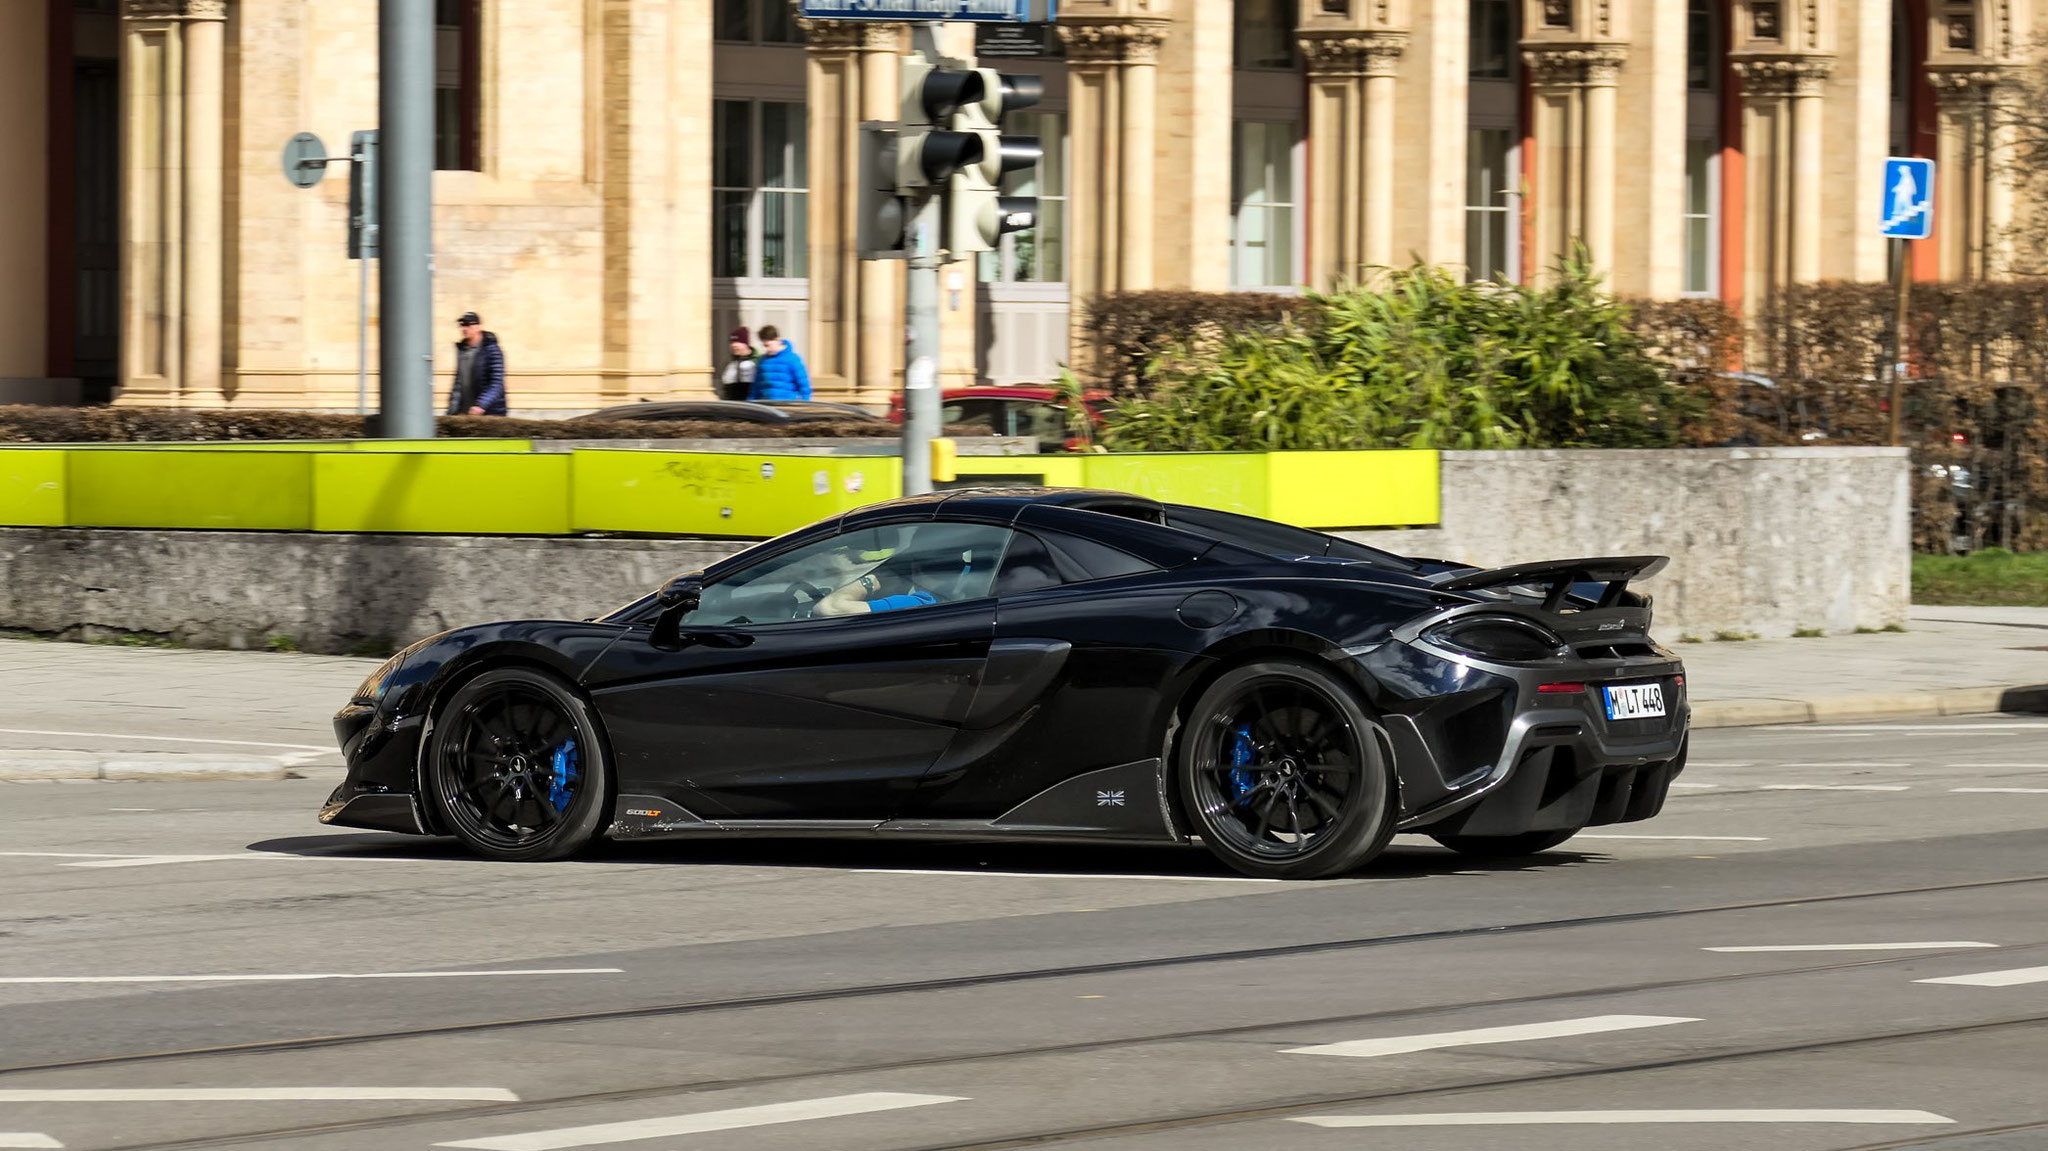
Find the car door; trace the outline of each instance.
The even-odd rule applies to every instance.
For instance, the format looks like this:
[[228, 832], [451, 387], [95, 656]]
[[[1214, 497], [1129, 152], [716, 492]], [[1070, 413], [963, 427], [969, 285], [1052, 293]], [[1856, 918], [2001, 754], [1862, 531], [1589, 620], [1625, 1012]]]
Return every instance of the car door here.
[[[650, 620], [624, 635], [585, 676], [611, 739], [622, 794], [663, 796], [714, 822], [816, 820], [879, 822], [890, 817], [953, 738], [967, 712], [989, 650], [996, 608], [988, 586], [1010, 533], [997, 526], [929, 522], [866, 528], [823, 538], [722, 577], [705, 588], [700, 606], [684, 618], [679, 645], [659, 646]], [[858, 553], [849, 587], [873, 581], [872, 605], [894, 602], [893, 609], [817, 616], [814, 594], [844, 575], [834, 556]], [[967, 569], [987, 571], [986, 580], [962, 578]]]

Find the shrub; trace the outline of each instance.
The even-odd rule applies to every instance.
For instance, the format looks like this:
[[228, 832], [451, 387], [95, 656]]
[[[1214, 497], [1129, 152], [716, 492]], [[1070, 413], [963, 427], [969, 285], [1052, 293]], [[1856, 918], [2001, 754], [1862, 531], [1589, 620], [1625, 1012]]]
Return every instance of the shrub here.
[[[267, 410], [227, 410], [82, 407], [0, 406], [0, 442], [53, 443], [354, 439], [368, 435], [368, 421], [355, 415]], [[657, 421], [582, 421], [446, 416], [436, 419], [436, 435], [444, 438], [577, 439], [581, 440], [718, 438], [739, 440], [795, 436], [827, 438], [896, 437], [895, 427], [864, 421], [822, 421], [783, 425], [697, 420]], [[991, 429], [983, 428], [947, 428], [950, 435], [988, 435]]]
[[1151, 362], [1172, 347], [1219, 339], [1226, 333], [1277, 330], [1288, 315], [1301, 309], [1302, 299], [1270, 293], [1148, 290], [1106, 293], [1090, 303], [1084, 315], [1084, 361], [1078, 367], [1100, 387], [1120, 396], [1142, 393]]
[[1284, 317], [1277, 326], [1222, 331], [1177, 343], [1154, 355], [1149, 368], [1152, 394], [1120, 403], [1104, 432], [1108, 447], [1127, 450], [1308, 449], [1391, 447], [1474, 449], [1532, 447], [1663, 447], [1678, 444], [1682, 427], [1703, 417], [1707, 406], [1648, 351], [1628, 325], [1628, 310], [1603, 292], [1583, 259], [1563, 264], [1550, 284], [1539, 288], [1463, 283], [1425, 264], [1390, 273], [1377, 291], [1351, 287], [1309, 296], [1299, 316]]

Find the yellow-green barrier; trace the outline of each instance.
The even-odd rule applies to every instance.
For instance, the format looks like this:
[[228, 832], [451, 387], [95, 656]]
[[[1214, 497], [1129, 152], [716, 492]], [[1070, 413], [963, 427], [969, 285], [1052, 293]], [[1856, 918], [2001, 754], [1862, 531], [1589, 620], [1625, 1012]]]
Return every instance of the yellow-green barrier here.
[[[463, 449], [430, 453], [411, 443], [389, 452], [369, 450], [363, 448], [220, 450], [221, 446], [28, 448], [0, 451], [0, 525], [123, 528], [555, 535], [594, 531], [765, 538], [901, 492], [897, 458], [601, 449], [556, 453]], [[1422, 451], [962, 457], [959, 478], [1117, 489], [1328, 529], [1434, 524], [1439, 519], [1438, 453]]]
[[0, 452], [49, 450], [53, 448], [103, 450], [192, 451], [374, 452], [494, 453], [531, 451], [533, 441], [524, 439], [451, 439], [418, 440], [342, 440], [156, 441], [112, 443], [88, 442], [61, 444], [0, 444]]
[[37, 449], [0, 454], [0, 524], [23, 526], [64, 526], [68, 523], [65, 504], [65, 451], [50, 449]]
[[590, 449], [573, 452], [571, 514], [574, 530], [728, 536], [772, 536], [852, 508], [899, 496], [901, 478], [897, 458]]

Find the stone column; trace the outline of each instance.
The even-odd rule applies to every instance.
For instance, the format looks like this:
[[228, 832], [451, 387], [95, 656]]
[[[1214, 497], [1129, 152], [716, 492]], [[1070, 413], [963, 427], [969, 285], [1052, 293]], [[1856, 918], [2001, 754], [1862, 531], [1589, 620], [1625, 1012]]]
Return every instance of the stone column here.
[[860, 264], [856, 248], [859, 195], [856, 180], [858, 161], [858, 124], [862, 117], [865, 92], [860, 49], [869, 27], [862, 21], [802, 20], [807, 61], [808, 241], [810, 320], [805, 353], [815, 388], [821, 393], [844, 393], [858, 372], [860, 345]]
[[1743, 297], [1759, 299], [1785, 284], [1818, 282], [1822, 274], [1823, 93], [1835, 63], [1834, 56], [1807, 54], [1761, 54], [1738, 57], [1732, 64], [1742, 83], [1744, 152], [1750, 183], [1746, 216], [1749, 278]]
[[1359, 279], [1368, 268], [1392, 265], [1394, 212], [1395, 73], [1407, 41], [1406, 32], [1302, 32], [1300, 39], [1309, 77], [1309, 146], [1312, 158], [1308, 205], [1309, 250], [1306, 280], [1322, 287], [1341, 279]]
[[186, 0], [183, 146], [185, 155], [183, 204], [184, 254], [182, 273], [184, 300], [181, 397], [209, 403], [222, 399], [223, 242], [223, 133], [225, 0]]
[[1575, 243], [1584, 243], [1593, 268], [1606, 274], [1613, 266], [1616, 126], [1615, 98], [1619, 70], [1626, 58], [1626, 44], [1603, 42], [1563, 42], [1548, 40], [1523, 48], [1524, 63], [1530, 70], [1536, 105], [1532, 133], [1537, 152], [1535, 264], [1539, 275], [1571, 252]]
[[1928, 69], [1939, 107], [1938, 170], [1935, 206], [1941, 277], [1945, 279], [1985, 279], [1998, 272], [1997, 243], [2011, 221], [2010, 174], [1992, 161], [2000, 130], [1993, 107], [2006, 83], [2005, 71], [1997, 67], [1966, 65]]
[[1095, 356], [1082, 340], [1087, 306], [1103, 293], [1148, 288], [1154, 283], [1152, 260], [1153, 175], [1155, 159], [1153, 109], [1157, 53], [1168, 28], [1166, 0], [1083, 0], [1063, 6], [1057, 30], [1067, 53], [1069, 81], [1070, 225], [1068, 276], [1072, 296], [1069, 363], [1091, 367]]

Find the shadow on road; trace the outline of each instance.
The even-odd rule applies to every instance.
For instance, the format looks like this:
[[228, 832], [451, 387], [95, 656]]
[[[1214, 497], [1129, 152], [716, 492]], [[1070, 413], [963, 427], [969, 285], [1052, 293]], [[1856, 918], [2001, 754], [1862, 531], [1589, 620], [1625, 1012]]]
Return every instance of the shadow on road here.
[[[621, 865], [707, 865], [845, 871], [988, 872], [1047, 876], [1106, 876], [1171, 879], [1236, 878], [1236, 874], [1199, 848], [973, 843], [890, 842], [865, 839], [764, 838], [616, 843], [602, 840], [574, 862]], [[1605, 854], [1556, 849], [1533, 856], [1505, 859], [1475, 859], [1431, 845], [1396, 844], [1367, 866], [1338, 879], [1410, 879], [1457, 873], [1546, 872], [1610, 860]], [[250, 851], [342, 859], [408, 861], [478, 861], [454, 839], [363, 833], [278, 838], [248, 844]]]

